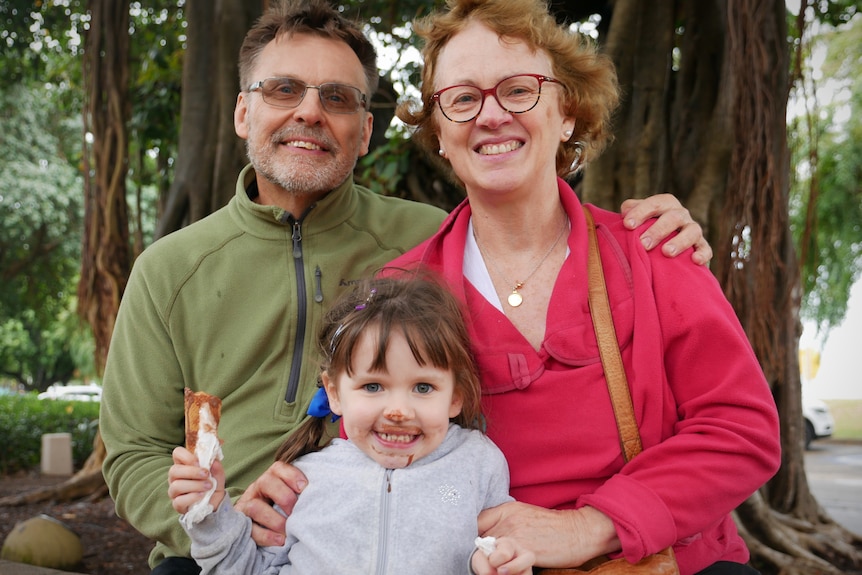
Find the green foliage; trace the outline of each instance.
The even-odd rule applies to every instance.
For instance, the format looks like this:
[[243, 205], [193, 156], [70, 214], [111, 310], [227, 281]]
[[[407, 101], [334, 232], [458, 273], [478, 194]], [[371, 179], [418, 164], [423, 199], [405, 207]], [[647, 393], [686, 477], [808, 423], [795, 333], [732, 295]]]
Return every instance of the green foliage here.
[[862, 12], [862, 1], [858, 0], [816, 0], [812, 2], [812, 7], [815, 11], [817, 20], [832, 27], [836, 27], [849, 22], [853, 19], [856, 14]]
[[68, 308], [60, 312], [47, 328], [40, 330], [34, 328], [33, 310], [24, 309], [17, 318], [7, 318], [0, 321], [0, 376], [14, 380], [26, 390], [45, 391], [51, 384], [68, 382], [75, 374], [91, 375], [96, 373], [94, 361], [94, 345], [92, 335], [73, 311], [73, 298], [69, 298]]
[[[186, 27], [182, 2], [162, 0], [150, 2], [146, 6], [136, 2], [132, 4], [130, 58], [132, 84], [130, 98], [134, 102], [131, 125], [134, 136], [130, 155], [134, 156], [135, 148], [143, 150], [157, 149], [175, 154], [178, 138], [183, 54], [185, 47], [184, 31]], [[153, 174], [148, 172], [147, 177], [152, 178]]]
[[403, 137], [393, 137], [384, 145], [380, 146], [359, 160], [354, 175], [356, 182], [381, 195], [393, 195], [393, 192], [399, 188], [399, 184], [405, 176], [410, 167], [410, 142]]
[[73, 463], [75, 467], [80, 467], [92, 451], [98, 424], [99, 402], [89, 402], [49, 400], [40, 400], [32, 395], [0, 395], [0, 436], [3, 440], [0, 444], [0, 473], [4, 474], [33, 468], [39, 464], [41, 455], [41, 436], [46, 433], [69, 432], [72, 436]]
[[[815, 322], [824, 334], [843, 320], [852, 286], [862, 271], [862, 80], [856, 71], [862, 63], [862, 53], [858, 50], [862, 39], [862, 18], [857, 18], [838, 32], [831, 29], [819, 39], [829, 48], [819, 84], [838, 86], [834, 91], [839, 97], [822, 105], [814, 101], [810, 115], [793, 119], [788, 131], [796, 176], [791, 189], [791, 208], [792, 228], [800, 254], [806, 256], [801, 266], [804, 293], [802, 316]], [[808, 211], [813, 210], [809, 233], [805, 234]]]
[[80, 78], [80, 71], [75, 62], [82, 49], [82, 37], [87, 20], [86, 9], [86, 0], [45, 0], [37, 2], [30, 0], [0, 0], [0, 44], [3, 48], [0, 60], [0, 72], [6, 82], [16, 83], [24, 79], [39, 79], [51, 81], [68, 73]]
[[45, 85], [36, 88], [17, 84], [0, 92], [0, 163], [4, 168], [0, 173], [0, 282], [0, 372], [32, 388], [43, 389], [54, 382], [68, 379], [74, 370], [71, 358], [71, 342], [67, 339], [77, 325], [71, 319], [79, 265], [83, 215], [82, 180], [77, 168], [78, 157], [74, 142], [80, 142], [80, 121], [55, 113], [54, 96], [61, 97], [61, 90]]

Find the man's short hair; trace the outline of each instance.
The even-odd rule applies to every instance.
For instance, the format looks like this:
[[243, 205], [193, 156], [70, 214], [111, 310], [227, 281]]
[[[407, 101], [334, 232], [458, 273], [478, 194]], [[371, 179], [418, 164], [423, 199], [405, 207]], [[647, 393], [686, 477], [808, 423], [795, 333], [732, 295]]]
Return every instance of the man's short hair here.
[[261, 80], [250, 78], [257, 57], [266, 46], [275, 39], [285, 34], [308, 34], [345, 42], [356, 54], [365, 71], [367, 95], [369, 100], [376, 91], [379, 83], [379, 74], [376, 61], [376, 50], [362, 31], [360, 23], [345, 18], [325, 0], [285, 0], [276, 3], [259, 18], [246, 35], [239, 53], [239, 68], [240, 90], [245, 92], [253, 81]]

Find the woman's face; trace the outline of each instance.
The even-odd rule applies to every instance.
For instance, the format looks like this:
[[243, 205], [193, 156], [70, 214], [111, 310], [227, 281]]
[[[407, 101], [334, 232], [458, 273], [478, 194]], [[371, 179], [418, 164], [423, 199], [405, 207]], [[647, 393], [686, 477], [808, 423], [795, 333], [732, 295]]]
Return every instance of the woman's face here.
[[[561, 104], [564, 93], [561, 85], [545, 81], [537, 106], [528, 111], [518, 114], [509, 113], [501, 107], [493, 96], [487, 95], [478, 116], [467, 123], [450, 122], [435, 103], [435, 118], [441, 150], [471, 195], [482, 193], [500, 194], [520, 190], [528, 192], [539, 182], [556, 178], [555, 154], [561, 141], [566, 139], [564, 132], [573, 128], [574, 120], [562, 115]], [[500, 80], [518, 74], [539, 74], [552, 76], [551, 58], [542, 51], [533, 52], [524, 41], [508, 39], [501, 40], [495, 32], [478, 22], [472, 22], [463, 31], [452, 37], [438, 55], [434, 91], [454, 85], [469, 84], [484, 90], [495, 86]]]

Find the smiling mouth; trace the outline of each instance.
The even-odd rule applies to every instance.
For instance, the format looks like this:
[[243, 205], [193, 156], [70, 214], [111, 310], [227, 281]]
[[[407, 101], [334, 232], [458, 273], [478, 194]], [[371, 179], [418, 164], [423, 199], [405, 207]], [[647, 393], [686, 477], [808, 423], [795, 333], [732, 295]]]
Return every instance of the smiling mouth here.
[[289, 147], [299, 148], [316, 151], [320, 151], [324, 149], [320, 146], [306, 141], [288, 141], [283, 144]]
[[523, 142], [511, 141], [503, 144], [484, 145], [479, 147], [477, 151], [482, 155], [496, 155], [511, 152], [523, 146]]
[[395, 433], [390, 433], [378, 432], [377, 434], [379, 438], [383, 441], [390, 443], [401, 443], [405, 444], [413, 442], [419, 435], [417, 434]]
[[391, 444], [402, 444], [406, 445], [414, 442], [423, 433], [417, 429], [382, 429], [379, 431], [375, 432], [380, 441]]

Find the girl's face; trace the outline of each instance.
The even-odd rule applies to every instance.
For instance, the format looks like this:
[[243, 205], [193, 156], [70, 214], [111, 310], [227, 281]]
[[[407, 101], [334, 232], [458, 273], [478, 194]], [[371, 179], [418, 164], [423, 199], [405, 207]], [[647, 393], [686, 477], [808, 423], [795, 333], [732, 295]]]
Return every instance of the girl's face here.
[[332, 411], [343, 417], [343, 425], [349, 439], [367, 455], [382, 466], [389, 469], [403, 468], [434, 451], [443, 441], [447, 432], [450, 419], [461, 412], [462, 400], [454, 391], [454, 376], [450, 370], [427, 365], [418, 365], [402, 332], [396, 331], [391, 334], [386, 352], [386, 370], [375, 371], [370, 368], [376, 353], [378, 331], [371, 329], [361, 337], [353, 354], [353, 376], [344, 373], [336, 374], [333, 381], [325, 371], [322, 377]]
[[[555, 155], [561, 141], [568, 139], [564, 132], [573, 128], [574, 120], [562, 115], [561, 104], [564, 93], [562, 86], [548, 81], [542, 85], [539, 100], [533, 109], [517, 115], [503, 110], [492, 95], [486, 96], [479, 115], [473, 120], [463, 123], [450, 122], [435, 104], [435, 118], [441, 150], [470, 193], [503, 193], [511, 191], [531, 191], [546, 180], [553, 182], [556, 177]], [[473, 22], [450, 39], [438, 56], [434, 87], [435, 91], [454, 85], [467, 84], [483, 89], [491, 88], [505, 78], [519, 74], [539, 74], [553, 76], [551, 59], [544, 51], [533, 51], [524, 41], [508, 39], [501, 40], [496, 33], [481, 23]], [[556, 186], [552, 185], [553, 194], [557, 193]]]

